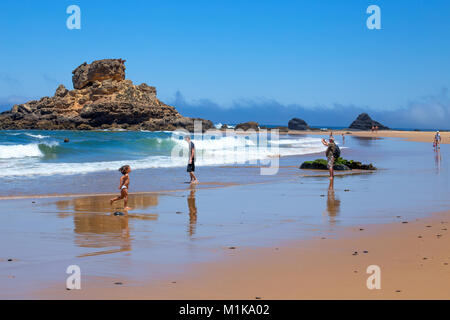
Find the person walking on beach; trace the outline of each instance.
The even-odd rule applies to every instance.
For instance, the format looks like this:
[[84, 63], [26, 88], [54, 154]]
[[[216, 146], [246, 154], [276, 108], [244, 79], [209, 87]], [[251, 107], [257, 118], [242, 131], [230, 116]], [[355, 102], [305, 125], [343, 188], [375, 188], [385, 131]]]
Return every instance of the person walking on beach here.
[[346, 134], [342, 133], [342, 138], [343, 146], [345, 143], [345, 135]]
[[339, 149], [335, 143], [333, 137], [330, 137], [328, 142], [324, 139], [322, 139], [322, 143], [326, 146], [327, 146], [326, 154], [327, 160], [327, 168], [329, 169], [330, 175], [330, 180], [334, 179], [334, 164], [335, 160], [339, 157], [340, 153]]
[[190, 183], [193, 184], [197, 184], [198, 182], [194, 172], [195, 172], [195, 152], [196, 152], [194, 143], [191, 140], [189, 136], [184, 137], [186, 141], [189, 145], [189, 159], [187, 167], [187, 171], [190, 175]]
[[116, 201], [124, 199], [124, 210], [130, 210], [132, 209], [127, 206], [128, 204], [128, 192], [130, 180], [129, 174], [131, 171], [131, 167], [128, 165], [123, 165], [119, 170], [122, 174], [123, 175], [120, 180], [119, 189], [121, 192], [120, 196], [117, 197], [110, 200], [111, 205]]
[[434, 144], [435, 150], [441, 149], [440, 148], [441, 136], [439, 131], [437, 131], [434, 138]]

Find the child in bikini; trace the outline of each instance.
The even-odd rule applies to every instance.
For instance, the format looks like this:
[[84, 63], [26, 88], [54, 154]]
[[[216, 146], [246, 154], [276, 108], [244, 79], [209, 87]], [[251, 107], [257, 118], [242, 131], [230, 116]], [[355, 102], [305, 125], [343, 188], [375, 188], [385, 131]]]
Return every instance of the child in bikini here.
[[128, 202], [128, 191], [130, 180], [129, 174], [131, 171], [131, 167], [128, 165], [124, 165], [126, 166], [122, 166], [119, 170], [122, 174], [123, 175], [120, 180], [120, 183], [119, 188], [121, 191], [121, 195], [118, 197], [114, 198], [110, 200], [111, 205], [116, 201], [124, 199], [124, 210], [128, 210], [132, 209], [127, 206]]

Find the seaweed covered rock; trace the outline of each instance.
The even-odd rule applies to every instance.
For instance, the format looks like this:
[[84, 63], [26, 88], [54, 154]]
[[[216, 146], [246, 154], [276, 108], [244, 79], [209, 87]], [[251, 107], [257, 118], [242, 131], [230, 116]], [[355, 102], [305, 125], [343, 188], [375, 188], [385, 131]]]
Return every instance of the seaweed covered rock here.
[[[352, 169], [361, 170], [377, 170], [372, 164], [363, 164], [360, 162], [352, 160], [347, 160], [342, 158], [338, 158], [335, 162], [333, 169], [339, 171], [354, 170]], [[313, 161], [307, 161], [303, 162], [299, 169], [328, 170], [327, 165], [327, 160], [323, 159], [317, 159]]]

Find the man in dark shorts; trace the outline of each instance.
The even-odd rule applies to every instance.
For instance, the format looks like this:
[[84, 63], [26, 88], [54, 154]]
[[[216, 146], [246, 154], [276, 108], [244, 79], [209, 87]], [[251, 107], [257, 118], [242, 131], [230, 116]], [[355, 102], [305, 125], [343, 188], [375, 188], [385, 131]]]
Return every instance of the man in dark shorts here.
[[191, 140], [189, 136], [186, 136], [185, 139], [186, 141], [189, 145], [189, 159], [187, 167], [187, 171], [190, 175], [190, 183], [192, 184], [196, 184], [199, 182], [198, 181], [194, 173], [195, 171], [195, 146], [193, 142]]

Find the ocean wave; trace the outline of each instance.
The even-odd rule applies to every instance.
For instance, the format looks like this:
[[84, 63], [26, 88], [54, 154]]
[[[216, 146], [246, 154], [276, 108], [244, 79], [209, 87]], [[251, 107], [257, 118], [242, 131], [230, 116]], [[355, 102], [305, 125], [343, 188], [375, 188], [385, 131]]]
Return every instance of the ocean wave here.
[[[181, 135], [163, 134], [132, 133], [113, 135], [106, 133], [79, 135], [72, 136], [70, 143], [57, 143], [62, 138], [58, 136], [52, 136], [46, 141], [9, 145], [0, 145], [0, 177], [25, 176], [65, 175], [84, 174], [96, 172], [115, 171], [124, 164], [129, 164], [134, 169], [143, 169], [181, 167], [187, 164], [187, 157], [188, 144], [183, 140]], [[304, 137], [274, 140], [269, 140], [263, 146], [260, 141], [241, 135], [223, 137], [211, 135], [205, 136], [201, 139], [193, 139], [197, 152], [197, 165], [202, 166], [208, 166], [264, 162], [268, 159], [279, 156], [290, 156], [317, 153], [326, 150], [319, 138], [310, 138]]]
[[43, 157], [47, 154], [51, 152], [51, 149], [58, 146], [58, 143], [36, 143], [32, 144], [28, 144], [24, 145], [25, 144], [11, 145], [0, 145], [0, 159], [10, 159], [31, 158], [36, 158]]
[[0, 159], [12, 159], [16, 158], [37, 157], [41, 157], [44, 155], [43, 154], [39, 148], [39, 144], [30, 144], [26, 145], [1, 145], [0, 148]]

